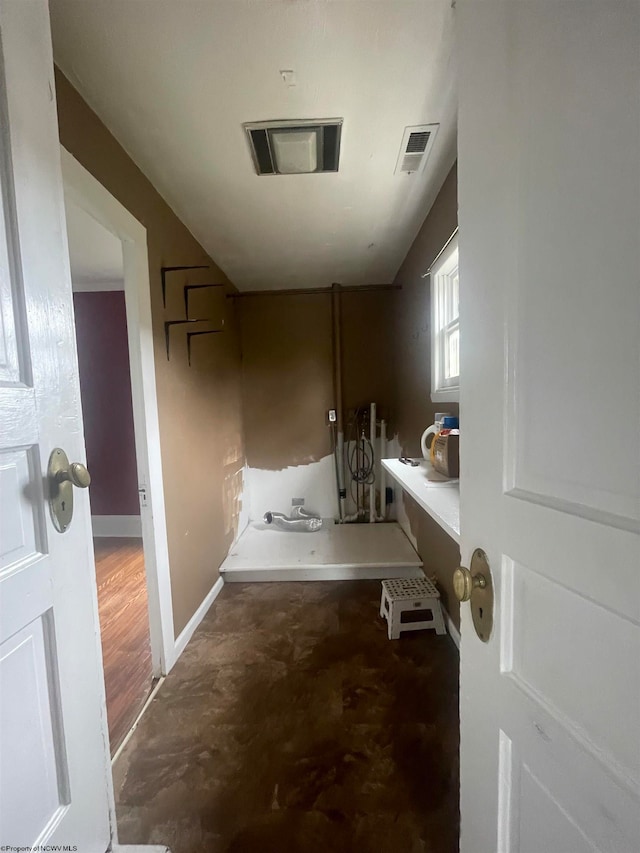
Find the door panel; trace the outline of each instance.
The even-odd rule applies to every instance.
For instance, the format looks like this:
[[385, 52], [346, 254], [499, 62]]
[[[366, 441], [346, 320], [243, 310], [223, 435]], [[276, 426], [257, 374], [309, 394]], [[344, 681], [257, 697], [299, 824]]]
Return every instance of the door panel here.
[[[510, 19], [510, 41], [518, 45], [517, 60], [511, 63], [506, 133], [512, 141], [514, 182], [510, 189], [514, 214], [514, 279], [509, 290], [513, 315], [509, 319], [509, 371], [513, 404], [507, 429], [513, 459], [506, 460], [514, 479], [506, 486], [535, 494], [545, 503], [581, 514], [592, 509], [590, 517], [618, 515], [623, 525], [638, 528], [637, 468], [629, 464], [628, 451], [637, 441], [640, 406], [637, 371], [640, 356], [637, 289], [624, 285], [638, 279], [637, 237], [638, 223], [623, 217], [637, 208], [637, 169], [620, 151], [638, 142], [638, 82], [633, 72], [632, 41], [625, 13], [613, 15], [608, 3], [575, 4], [564, 14], [556, 14], [551, 4], [530, 3]], [[580, 441], [564, 440], [558, 429], [580, 432]], [[607, 51], [620, 44], [622, 54], [610, 63]], [[624, 417], [619, 418], [621, 388], [625, 394]]]
[[559, 800], [532, 772], [526, 763], [520, 763], [514, 770], [518, 775], [517, 782], [519, 789], [518, 801], [522, 804], [513, 829], [518, 838], [518, 848], [524, 853], [538, 853], [542, 850], [571, 850], [577, 853], [593, 853], [594, 849], [588, 839], [561, 805]]
[[85, 494], [76, 495], [74, 519], [65, 535], [55, 531], [45, 501], [47, 463], [54, 447], [64, 447], [72, 460], [83, 460], [84, 454], [58, 140], [48, 10], [44, 0], [0, 0], [0, 109], [3, 132], [0, 166], [0, 318], [0, 836], [3, 844], [24, 848], [36, 845], [67, 845], [84, 853], [104, 853], [110, 844], [108, 752], [88, 500]]
[[[620, 714], [615, 725], [611, 725], [610, 708], [633, 708], [637, 700], [637, 683], [625, 667], [611, 666], [611, 648], [624, 649], [629, 660], [640, 660], [640, 634], [634, 624], [590, 600], [510, 560], [503, 568], [505, 586], [512, 585], [512, 595], [503, 597], [502, 672], [549, 709], [563, 725], [607, 758], [631, 774], [640, 773], [637, 751], [628, 748], [637, 732], [637, 720], [630, 715]], [[548, 642], [551, 636], [554, 642], [553, 655], [549, 655]], [[589, 679], [584, 677], [588, 667]]]
[[467, 606], [463, 606], [461, 656], [461, 850], [465, 853], [571, 853], [640, 850], [640, 429], [640, 240], [640, 4], [591, 0], [516, 2], [459, 2], [459, 242], [461, 281], [461, 524], [463, 560], [478, 546], [488, 553], [497, 596], [493, 636], [486, 645], [476, 638]]
[[[21, 365], [20, 353], [26, 356], [24, 348], [20, 346], [21, 331], [25, 327], [20, 295], [20, 260], [12, 215], [15, 211], [11, 166], [8, 149], [3, 145], [0, 157], [0, 192], [7, 207], [0, 207], [0, 380], [4, 384], [19, 384], [27, 380]], [[0, 89], [0, 116], [3, 128], [7, 126], [8, 119], [3, 85]]]
[[0, 494], [3, 498], [2, 511], [0, 515], [0, 571], [36, 557], [45, 551], [45, 540], [44, 499], [39, 475], [40, 467], [36, 446], [16, 449], [6, 449], [0, 452]]
[[64, 743], [59, 699], [60, 689], [55, 662], [56, 656], [52, 608], [0, 644], [1, 724], [4, 738], [3, 762], [11, 769], [1, 774], [0, 807], [0, 823], [7, 838], [24, 838], [25, 827], [30, 827], [30, 839], [34, 846], [47, 834], [47, 828], [61, 818], [68, 801], [66, 764], [64, 750], [55, 746]]
[[[514, 705], [516, 712], [505, 716], [505, 729], [499, 732], [500, 761], [499, 766], [498, 851], [520, 850], [520, 822], [523, 814], [535, 814], [540, 795], [536, 792], [531, 802], [527, 802], [528, 794], [538, 786], [556, 810], [563, 814], [593, 846], [589, 849], [631, 853], [638, 828], [636, 792], [608, 770], [605, 763], [584, 747], [580, 739], [566, 736], [567, 730], [554, 713], [546, 712], [544, 704], [523, 694]], [[573, 848], [566, 845], [564, 835], [560, 834], [536, 853], [572, 853]], [[548, 819], [549, 802], [538, 814], [538, 832], [542, 838]], [[523, 772], [535, 780], [527, 788], [522, 785]], [[504, 694], [501, 701], [511, 704], [515, 697]], [[530, 817], [527, 822], [533, 826], [534, 822]], [[506, 690], [514, 690], [505, 684]]]

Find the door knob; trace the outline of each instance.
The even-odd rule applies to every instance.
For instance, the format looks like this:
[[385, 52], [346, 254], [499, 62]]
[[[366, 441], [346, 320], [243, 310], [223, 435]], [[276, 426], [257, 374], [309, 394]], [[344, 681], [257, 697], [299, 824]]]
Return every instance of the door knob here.
[[68, 481], [78, 488], [87, 488], [91, 482], [91, 478], [88, 469], [81, 463], [75, 462], [70, 464], [66, 470], [60, 470], [57, 476], [58, 482], [63, 482]]
[[73, 517], [73, 487], [86, 489], [91, 484], [91, 478], [88, 470], [83, 464], [76, 462], [70, 463], [64, 450], [56, 448], [52, 451], [49, 461], [47, 473], [48, 489], [48, 499], [52, 521], [57, 531], [63, 533], [68, 529]]
[[453, 576], [453, 583], [454, 593], [460, 602], [470, 601], [473, 623], [478, 636], [484, 643], [490, 639], [493, 623], [494, 595], [492, 577], [486, 553], [481, 549], [476, 549], [473, 553], [469, 569], [461, 566], [456, 569]]
[[461, 566], [456, 569], [453, 576], [453, 585], [455, 594], [460, 602], [469, 601], [475, 588], [484, 589], [486, 586], [486, 578], [480, 574], [473, 576], [467, 568]]

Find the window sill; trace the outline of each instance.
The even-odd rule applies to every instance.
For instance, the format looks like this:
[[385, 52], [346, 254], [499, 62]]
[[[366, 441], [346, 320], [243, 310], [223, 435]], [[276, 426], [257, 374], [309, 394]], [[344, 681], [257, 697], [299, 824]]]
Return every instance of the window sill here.
[[435, 403], [454, 402], [459, 404], [460, 389], [459, 388], [455, 388], [431, 392], [431, 401]]

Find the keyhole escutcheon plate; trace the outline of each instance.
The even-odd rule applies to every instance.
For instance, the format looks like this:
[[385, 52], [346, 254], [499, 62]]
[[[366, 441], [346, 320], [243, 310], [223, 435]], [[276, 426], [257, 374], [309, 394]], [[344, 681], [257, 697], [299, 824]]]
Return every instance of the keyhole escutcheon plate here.
[[492, 577], [487, 556], [483, 550], [479, 548], [473, 552], [470, 567], [471, 578], [481, 575], [484, 579], [484, 585], [475, 587], [470, 599], [472, 617], [475, 630], [480, 640], [488, 643], [493, 627], [494, 591]]
[[73, 491], [74, 487], [85, 489], [90, 485], [91, 478], [85, 466], [80, 463], [70, 463], [65, 451], [60, 448], [55, 448], [50, 455], [47, 472], [48, 500], [52, 521], [57, 531], [63, 534], [69, 527], [73, 517], [73, 506], [74, 500]]
[[57, 531], [63, 533], [69, 528], [73, 515], [73, 488], [71, 482], [60, 480], [60, 474], [69, 469], [69, 462], [66, 452], [60, 448], [56, 448], [52, 451], [49, 461], [47, 474], [48, 500], [52, 521]]

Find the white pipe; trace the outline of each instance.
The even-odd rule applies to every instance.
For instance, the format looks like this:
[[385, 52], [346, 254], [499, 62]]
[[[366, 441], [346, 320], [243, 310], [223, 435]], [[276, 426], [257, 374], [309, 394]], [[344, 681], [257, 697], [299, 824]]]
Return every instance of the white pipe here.
[[386, 499], [386, 470], [382, 464], [382, 459], [386, 458], [387, 453], [386, 420], [381, 420], [380, 425], [380, 451], [379, 455], [380, 473], [380, 514], [377, 519], [380, 521], [385, 521], [387, 512]]
[[[373, 481], [369, 486], [369, 523], [373, 524], [376, 520], [375, 482], [375, 467], [372, 466]], [[370, 403], [370, 440], [371, 452], [375, 454], [376, 430], [376, 402]]]

